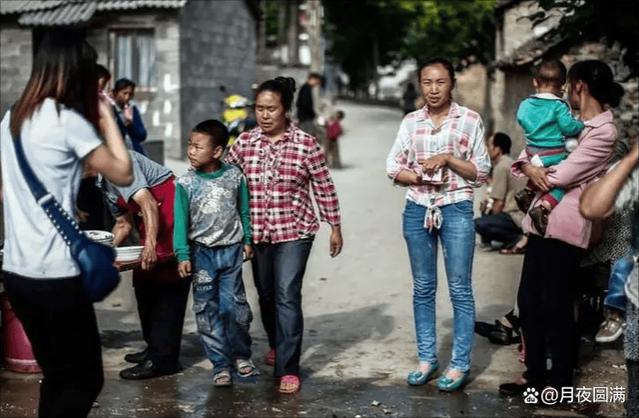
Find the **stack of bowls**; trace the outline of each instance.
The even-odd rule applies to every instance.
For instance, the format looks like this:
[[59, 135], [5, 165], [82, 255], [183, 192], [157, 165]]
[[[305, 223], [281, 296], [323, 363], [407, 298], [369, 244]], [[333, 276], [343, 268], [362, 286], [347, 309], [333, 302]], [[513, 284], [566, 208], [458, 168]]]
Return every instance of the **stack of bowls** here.
[[115, 236], [111, 233], [106, 231], [96, 230], [88, 230], [83, 232], [92, 240], [99, 243], [112, 247], [114, 247], [113, 242]]
[[119, 247], [115, 248], [116, 252], [116, 260], [114, 261], [120, 262], [124, 262], [137, 261], [140, 257], [142, 253], [144, 246], [129, 246], [125, 247]]

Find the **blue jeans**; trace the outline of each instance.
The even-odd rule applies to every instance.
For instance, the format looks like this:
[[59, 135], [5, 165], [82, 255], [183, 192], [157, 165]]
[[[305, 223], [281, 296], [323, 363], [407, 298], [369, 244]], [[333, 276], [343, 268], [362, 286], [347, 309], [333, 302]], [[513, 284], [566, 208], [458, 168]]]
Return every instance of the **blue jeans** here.
[[291, 374], [299, 376], [299, 364], [303, 332], [302, 298], [301, 292], [302, 282], [313, 241], [309, 239], [301, 239], [293, 241], [273, 244], [261, 243], [254, 246], [253, 271], [255, 284], [259, 295], [259, 302], [263, 324], [268, 337], [270, 348], [275, 349], [276, 353], [274, 375], [278, 377]]
[[246, 297], [242, 276], [242, 244], [219, 247], [207, 247], [195, 244], [192, 251], [193, 269], [193, 309], [195, 313], [198, 332], [207, 357], [213, 363], [214, 373], [231, 368], [235, 359], [249, 359], [251, 355], [251, 338], [249, 334], [249, 327], [253, 316]]
[[438, 237], [441, 241], [451, 301], [453, 306], [454, 320], [454, 338], [452, 356], [449, 367], [464, 372], [470, 369], [470, 357], [474, 335], [475, 310], [471, 279], [475, 236], [473, 217], [473, 206], [471, 201], [465, 201], [441, 207], [443, 222], [439, 230], [433, 228], [430, 232], [424, 226], [426, 207], [407, 201], [403, 217], [403, 231], [408, 250], [413, 278], [413, 304], [419, 361], [432, 363], [437, 360], [436, 345], [436, 316], [435, 312], [437, 281], [437, 251]]
[[625, 312], [626, 306], [626, 302], [625, 285], [635, 265], [635, 261], [632, 255], [628, 255], [614, 262], [609, 280], [607, 294], [604, 300], [604, 306], [611, 307]]

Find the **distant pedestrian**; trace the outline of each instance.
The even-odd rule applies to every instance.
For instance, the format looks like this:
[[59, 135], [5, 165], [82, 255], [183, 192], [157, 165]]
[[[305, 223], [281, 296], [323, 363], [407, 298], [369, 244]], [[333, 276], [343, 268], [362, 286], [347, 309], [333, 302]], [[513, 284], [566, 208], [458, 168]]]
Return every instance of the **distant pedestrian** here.
[[337, 112], [328, 119], [326, 126], [326, 135], [327, 139], [326, 150], [326, 157], [328, 168], [342, 168], [339, 150], [339, 139], [343, 133], [341, 122], [345, 118], [345, 113], [339, 109]]
[[13, 309], [24, 327], [44, 376], [40, 387], [39, 417], [87, 417], [104, 382], [100, 339], [94, 308], [83, 287], [79, 268], [70, 253], [68, 245], [32, 195], [16, 159], [15, 145], [19, 140], [34, 174], [68, 214], [73, 214], [84, 163], [118, 185], [125, 186], [132, 182], [131, 162], [109, 105], [98, 99], [98, 83], [96, 71], [97, 53], [78, 32], [68, 30], [52, 30], [44, 33], [41, 43], [35, 54], [30, 78], [20, 98], [11, 110], [6, 113], [0, 124], [0, 138], [4, 216], [6, 236], [3, 261], [4, 285]]
[[147, 139], [147, 132], [137, 105], [132, 102], [135, 95], [136, 84], [131, 80], [125, 78], [121, 78], [115, 82], [112, 94], [114, 102], [113, 107], [117, 117], [118, 125], [129, 148], [141, 154], [146, 155], [142, 143]]
[[311, 185], [321, 219], [331, 225], [329, 254], [335, 258], [342, 250], [341, 220], [336, 190], [326, 165], [324, 155], [316, 139], [296, 127], [287, 117], [292, 105], [295, 86], [294, 79], [279, 77], [265, 82], [257, 88], [256, 111], [258, 127], [241, 135], [230, 150], [226, 162], [241, 167], [248, 180], [254, 246], [253, 273], [258, 292], [263, 324], [268, 336], [270, 350], [266, 358], [267, 364], [275, 365], [275, 376], [280, 378], [279, 392], [294, 393], [300, 389], [299, 370], [303, 331], [302, 298], [301, 292], [303, 276], [314, 238], [319, 229], [310, 194]]
[[307, 81], [302, 85], [299, 91], [296, 104], [297, 110], [297, 116], [300, 129], [313, 137], [317, 137], [317, 129], [315, 123], [316, 115], [315, 105], [313, 97], [313, 89], [322, 84], [322, 76], [318, 73], [312, 72], [309, 73]]
[[437, 245], [441, 242], [454, 315], [454, 336], [451, 360], [448, 367], [438, 380], [437, 387], [444, 391], [455, 391], [462, 387], [469, 376], [475, 314], [475, 308], [471, 279], [475, 237], [473, 222], [473, 189], [486, 181], [490, 170], [490, 160], [486, 149], [482, 119], [479, 114], [454, 102], [451, 94], [456, 80], [452, 63], [438, 57], [427, 62], [419, 70], [419, 82], [426, 104], [422, 109], [404, 116], [394, 144], [386, 160], [386, 173], [396, 183], [408, 187], [403, 218], [403, 230], [410, 259], [414, 285], [413, 302], [419, 364], [417, 369], [409, 373], [406, 381], [411, 385], [423, 385], [433, 377], [439, 366], [436, 349], [435, 297], [437, 285]]
[[258, 372], [251, 360], [251, 341], [249, 330], [252, 314], [246, 296], [242, 276], [243, 254], [245, 260], [253, 257], [250, 221], [248, 187], [244, 176], [238, 167], [221, 162], [229, 139], [229, 132], [222, 122], [215, 120], [207, 120], [198, 124], [191, 132], [188, 147], [188, 157], [191, 163], [191, 169], [176, 180], [174, 247], [179, 263], [178, 270], [181, 277], [194, 276], [193, 295], [193, 304], [198, 332], [207, 356], [213, 364], [213, 386], [229, 386], [233, 383], [231, 373], [234, 368], [241, 377], [248, 377]]
[[411, 112], [415, 111], [416, 108], [415, 103], [418, 97], [418, 94], [412, 81], [409, 81], [407, 84], [402, 96], [402, 108], [405, 115]]

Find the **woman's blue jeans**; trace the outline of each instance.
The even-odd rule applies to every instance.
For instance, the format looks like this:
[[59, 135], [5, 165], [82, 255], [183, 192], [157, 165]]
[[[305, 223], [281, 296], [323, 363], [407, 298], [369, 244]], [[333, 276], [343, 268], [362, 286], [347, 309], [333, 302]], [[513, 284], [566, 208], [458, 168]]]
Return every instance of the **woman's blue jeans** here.
[[473, 206], [471, 201], [465, 201], [441, 207], [443, 218], [441, 228], [430, 231], [424, 227], [426, 208], [408, 200], [403, 215], [403, 231], [408, 250], [413, 278], [413, 304], [418, 355], [420, 361], [432, 363], [437, 360], [436, 341], [436, 319], [437, 255], [438, 237], [441, 242], [448, 283], [450, 298], [453, 306], [454, 322], [454, 338], [452, 356], [449, 367], [464, 372], [470, 369], [470, 357], [474, 335], [475, 310], [471, 279], [475, 237], [473, 218]]

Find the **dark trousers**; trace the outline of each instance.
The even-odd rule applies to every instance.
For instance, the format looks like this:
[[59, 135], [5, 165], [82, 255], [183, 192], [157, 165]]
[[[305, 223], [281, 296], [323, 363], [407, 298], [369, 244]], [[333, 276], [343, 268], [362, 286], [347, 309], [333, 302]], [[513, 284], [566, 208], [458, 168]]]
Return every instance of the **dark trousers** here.
[[40, 388], [39, 417], [58, 417], [71, 418], [87, 416], [104, 383], [101, 353], [101, 344], [93, 305], [87, 300], [79, 278], [51, 279], [32, 279], [5, 272], [5, 286], [12, 307], [21, 322], [32, 345], [33, 351], [44, 376]]
[[270, 347], [276, 349], [275, 376], [278, 377], [290, 374], [299, 375], [299, 363], [303, 332], [302, 297], [301, 293], [303, 276], [312, 245], [312, 240], [297, 240], [295, 241], [273, 244], [259, 244], [255, 246], [255, 255], [253, 259], [253, 271], [255, 284], [258, 292], [262, 319], [264, 327], [268, 337]]
[[475, 230], [481, 237], [482, 243], [489, 243], [494, 240], [508, 245], [516, 243], [522, 235], [522, 230], [513, 221], [510, 215], [502, 212], [498, 214], [485, 215], [474, 220], [475, 226]]
[[135, 293], [144, 341], [147, 343], [149, 357], [159, 369], [172, 370], [179, 366], [179, 357], [185, 312], [190, 286], [190, 280], [181, 280], [173, 282], [135, 281]]
[[[575, 344], [576, 326], [574, 308], [576, 273], [582, 250], [558, 240], [541, 238], [535, 235], [530, 235], [528, 246], [524, 260], [520, 285], [518, 293], [518, 300], [521, 328], [526, 343], [526, 377], [532, 385], [544, 385], [547, 381], [552, 387], [572, 386], [573, 371], [577, 361], [577, 350]], [[548, 373], [546, 365], [548, 355], [547, 348], [552, 358], [552, 368]]]

